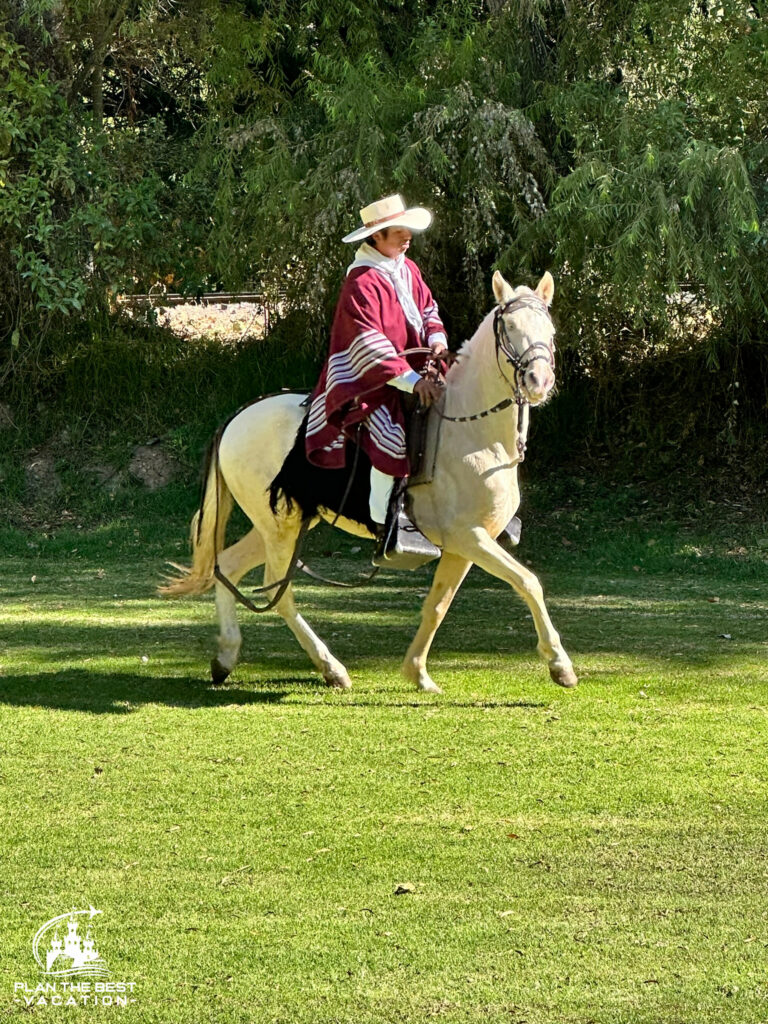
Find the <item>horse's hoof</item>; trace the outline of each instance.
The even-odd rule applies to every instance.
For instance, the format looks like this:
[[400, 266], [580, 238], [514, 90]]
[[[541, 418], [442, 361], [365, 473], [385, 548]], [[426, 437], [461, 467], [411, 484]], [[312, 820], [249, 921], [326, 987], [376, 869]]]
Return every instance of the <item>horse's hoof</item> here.
[[330, 687], [338, 689], [349, 689], [352, 687], [352, 683], [347, 673], [345, 672], [331, 672], [324, 676], [325, 681]]
[[418, 688], [420, 692], [436, 694], [442, 694], [443, 691], [433, 680], [429, 679], [418, 683]]
[[230, 673], [230, 670], [225, 668], [217, 657], [211, 661], [210, 671], [213, 685], [219, 685], [225, 682]]
[[578, 679], [572, 667], [557, 669], [550, 668], [550, 676], [555, 683], [565, 688], [572, 688], [578, 685]]

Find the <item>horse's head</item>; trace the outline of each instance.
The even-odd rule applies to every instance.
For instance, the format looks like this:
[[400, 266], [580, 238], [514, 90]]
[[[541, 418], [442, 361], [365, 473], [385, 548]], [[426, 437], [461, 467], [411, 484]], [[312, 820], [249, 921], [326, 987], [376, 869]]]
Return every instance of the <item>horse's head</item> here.
[[518, 399], [536, 405], [543, 403], [549, 396], [555, 384], [555, 328], [548, 311], [554, 294], [554, 280], [549, 272], [545, 273], [534, 291], [524, 286], [513, 289], [497, 270], [493, 276], [493, 288], [498, 305], [493, 319], [498, 361], [506, 360], [514, 370], [514, 385]]

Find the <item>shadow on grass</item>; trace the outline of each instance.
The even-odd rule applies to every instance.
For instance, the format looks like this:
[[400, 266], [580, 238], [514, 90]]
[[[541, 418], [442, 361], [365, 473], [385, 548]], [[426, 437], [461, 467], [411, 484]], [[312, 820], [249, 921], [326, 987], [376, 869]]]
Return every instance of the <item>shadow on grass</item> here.
[[251, 705], [277, 705], [289, 698], [294, 706], [318, 706], [318, 696], [326, 693], [339, 698], [323, 702], [322, 707], [343, 710], [398, 707], [427, 709], [444, 706], [453, 709], [509, 709], [532, 710], [549, 707], [546, 701], [515, 700], [509, 701], [436, 699], [430, 695], [414, 696], [392, 690], [377, 696], [362, 691], [333, 691], [317, 677], [300, 675], [260, 680], [253, 683], [255, 690], [236, 683], [216, 686], [192, 677], [151, 677], [129, 673], [95, 674], [83, 669], [66, 670], [0, 677], [0, 704], [19, 707], [36, 707], [92, 714], [129, 714], [142, 705], [153, 704], [189, 709], [201, 708], [244, 707]]
[[[671, 599], [666, 603], [611, 607], [573, 607], [557, 609], [556, 624], [572, 659], [600, 656], [632, 657], [640, 663], [677, 664], [676, 652], [685, 654], [685, 664], [700, 669], [717, 669], [725, 659], [753, 653], [764, 637], [761, 605], [721, 601], [718, 605]], [[51, 622], [42, 617], [0, 626], [0, 649], [10, 657], [18, 650], [29, 675], [63, 665], [77, 665], [101, 653], [136, 662], [143, 655], [178, 653], [180, 660], [199, 663], [199, 676], [190, 678], [193, 686], [207, 677], [209, 658], [215, 651], [215, 632], [208, 624], [177, 624], [170, 621], [116, 625], [95, 622], [71, 624]], [[466, 605], [443, 625], [437, 637], [433, 658], [463, 658], [471, 668], [490, 667], [507, 658], [511, 671], [515, 658], [535, 658], [536, 634], [531, 620], [523, 616], [492, 617], [485, 603], [475, 602], [474, 617]], [[321, 615], [305, 610], [314, 628], [351, 672], [360, 671], [373, 660], [385, 659], [395, 673], [416, 629], [406, 622], [380, 622], [374, 610], [350, 605], [335, 621], [324, 608]], [[278, 621], [243, 620], [244, 642], [241, 664], [269, 678], [271, 671], [300, 675], [310, 668], [306, 658], [285, 624]]]
[[91, 713], [128, 714], [140, 705], [154, 703], [183, 708], [212, 708], [228, 705], [277, 704], [289, 694], [285, 685], [299, 683], [306, 685], [317, 681], [304, 677], [285, 679], [260, 691], [233, 687], [219, 688], [193, 677], [151, 677], [129, 673], [95, 674], [82, 669], [0, 676], [0, 703], [15, 706], [37, 706], [61, 710]]

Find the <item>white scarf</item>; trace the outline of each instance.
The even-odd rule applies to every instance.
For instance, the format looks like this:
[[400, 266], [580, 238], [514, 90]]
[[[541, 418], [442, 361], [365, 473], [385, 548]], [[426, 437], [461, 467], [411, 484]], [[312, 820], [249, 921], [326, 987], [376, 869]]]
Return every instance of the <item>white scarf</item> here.
[[347, 274], [359, 267], [373, 267], [393, 285], [397, 298], [407, 320], [415, 329], [422, 340], [424, 332], [423, 320], [414, 300], [411, 287], [411, 275], [405, 263], [405, 253], [393, 259], [386, 257], [365, 241], [356, 252], [354, 261], [347, 269]]

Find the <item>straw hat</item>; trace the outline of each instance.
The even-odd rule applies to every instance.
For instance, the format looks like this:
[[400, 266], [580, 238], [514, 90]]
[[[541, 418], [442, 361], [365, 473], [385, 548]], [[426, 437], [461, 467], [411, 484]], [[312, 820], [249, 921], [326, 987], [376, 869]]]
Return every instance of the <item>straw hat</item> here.
[[406, 209], [404, 201], [399, 193], [379, 200], [360, 210], [360, 216], [364, 226], [346, 235], [341, 241], [348, 243], [367, 238], [377, 231], [387, 227], [405, 227], [414, 231], [423, 231], [429, 226], [432, 220], [431, 212], [421, 207]]

